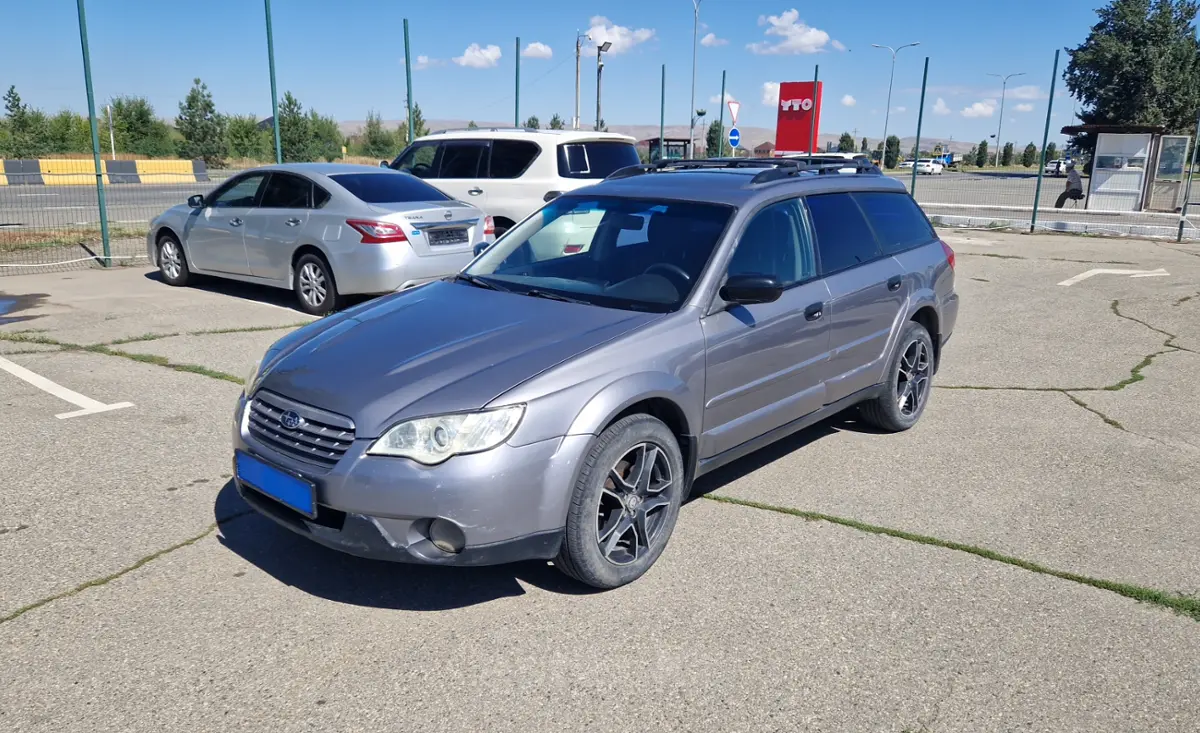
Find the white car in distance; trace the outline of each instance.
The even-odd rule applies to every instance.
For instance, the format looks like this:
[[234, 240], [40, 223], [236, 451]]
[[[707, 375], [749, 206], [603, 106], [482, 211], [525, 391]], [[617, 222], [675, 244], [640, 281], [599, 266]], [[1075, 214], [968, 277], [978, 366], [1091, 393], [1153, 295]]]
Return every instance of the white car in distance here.
[[918, 174], [927, 175], [941, 175], [945, 167], [939, 161], [931, 159], [920, 159], [916, 161], [915, 169]]

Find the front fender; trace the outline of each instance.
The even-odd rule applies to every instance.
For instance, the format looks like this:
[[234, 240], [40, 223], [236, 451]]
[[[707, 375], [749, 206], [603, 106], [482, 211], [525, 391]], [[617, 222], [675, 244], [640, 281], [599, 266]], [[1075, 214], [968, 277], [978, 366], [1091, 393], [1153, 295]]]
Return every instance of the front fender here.
[[687, 407], [689, 390], [686, 384], [673, 375], [653, 372], [642, 372], [629, 375], [609, 385], [596, 394], [577, 414], [567, 431], [567, 435], [598, 435], [617, 416], [636, 403], [651, 399], [664, 399], [675, 405], [683, 419], [685, 435], [694, 435], [700, 421], [698, 415], [689, 415]]

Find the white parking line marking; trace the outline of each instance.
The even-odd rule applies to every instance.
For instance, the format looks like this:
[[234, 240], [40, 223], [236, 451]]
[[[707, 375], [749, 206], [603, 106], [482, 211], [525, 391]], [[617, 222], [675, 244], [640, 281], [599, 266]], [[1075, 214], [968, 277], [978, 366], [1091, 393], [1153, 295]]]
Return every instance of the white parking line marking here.
[[1167, 276], [1170, 274], [1164, 269], [1160, 268], [1152, 271], [1138, 270], [1108, 269], [1091, 269], [1057, 284], [1068, 287], [1097, 275], [1105, 274], [1122, 275], [1128, 275], [1132, 277], [1154, 277]]
[[133, 403], [124, 402], [108, 405], [93, 399], [62, 386], [0, 356], [0, 368], [36, 387], [62, 400], [72, 404], [82, 409], [56, 415], [57, 419], [64, 419], [100, 413], [134, 406]]

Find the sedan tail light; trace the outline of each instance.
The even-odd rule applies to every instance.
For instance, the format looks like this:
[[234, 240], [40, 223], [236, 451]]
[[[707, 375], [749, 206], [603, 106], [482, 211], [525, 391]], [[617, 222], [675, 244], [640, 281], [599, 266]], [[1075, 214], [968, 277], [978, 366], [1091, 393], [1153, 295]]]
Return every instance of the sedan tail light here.
[[951, 247], [944, 242], [940, 242], [942, 248], [947, 258], [948, 263], [952, 270], [954, 270], [956, 262], [955, 253]]
[[495, 227], [494, 220], [492, 216], [485, 216], [484, 222], [484, 226], [483, 235], [495, 235]]
[[372, 220], [346, 220], [347, 224], [362, 235], [361, 243], [379, 243], [406, 242], [407, 238], [401, 225], [391, 222]]

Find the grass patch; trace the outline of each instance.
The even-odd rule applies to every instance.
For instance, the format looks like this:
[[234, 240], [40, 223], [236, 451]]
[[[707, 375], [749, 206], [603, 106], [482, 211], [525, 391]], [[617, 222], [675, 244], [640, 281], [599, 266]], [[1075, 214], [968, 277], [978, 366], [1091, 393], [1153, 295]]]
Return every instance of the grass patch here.
[[111, 348], [105, 345], [93, 345], [81, 349], [89, 352], [125, 358], [134, 361], [164, 367], [175, 371], [196, 374], [241, 385], [245, 382], [243, 378], [195, 364], [183, 364], [172, 362], [166, 357], [150, 354], [137, 354]]
[[267, 326], [258, 326], [238, 327], [211, 329], [187, 332], [187, 335], [213, 335], [239, 333], [248, 333], [299, 328], [310, 324], [313, 321], [306, 321], [297, 323]]
[[[0, 253], [6, 253], [60, 246], [83, 245], [98, 245], [101, 241], [101, 231], [98, 224], [79, 227], [70, 227], [27, 229], [0, 229]], [[149, 231], [148, 227], [109, 226], [110, 239], [146, 238]]]
[[160, 334], [148, 333], [143, 335], [124, 338], [105, 343], [110, 346], [121, 345], [133, 343], [151, 341], [181, 335], [178, 333], [164, 333]]
[[1122, 423], [1108, 416], [1099, 410], [1092, 407], [1081, 399], [1063, 390], [1064, 395], [1077, 405], [1101, 418], [1103, 422], [1110, 426], [1125, 432], [1129, 432]]
[[919, 544], [957, 551], [1022, 569], [1114, 593], [1134, 600], [1168, 609], [1200, 622], [1200, 599], [1127, 583], [1115, 582], [1055, 569], [1033, 562], [972, 545], [867, 523], [851, 519], [719, 495], [705, 495], [707, 500], [794, 516], [810, 521], [822, 521], [869, 533], [900, 539]]

